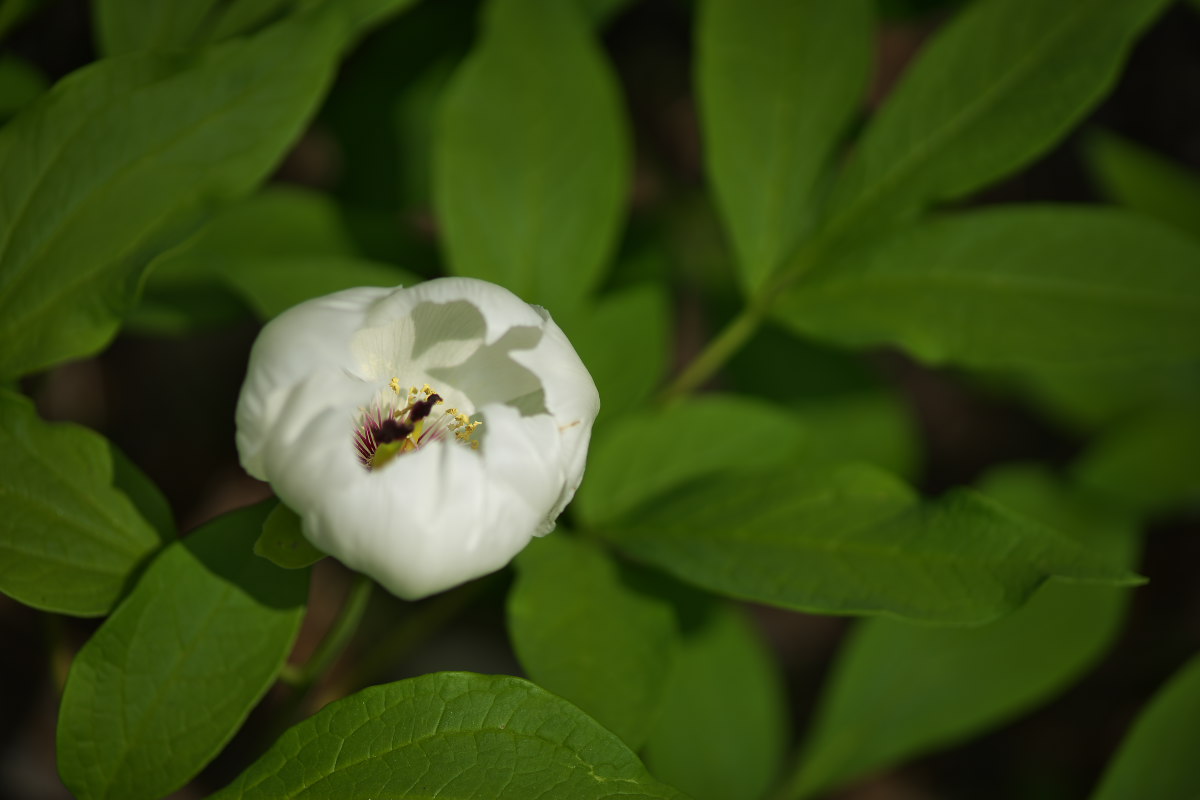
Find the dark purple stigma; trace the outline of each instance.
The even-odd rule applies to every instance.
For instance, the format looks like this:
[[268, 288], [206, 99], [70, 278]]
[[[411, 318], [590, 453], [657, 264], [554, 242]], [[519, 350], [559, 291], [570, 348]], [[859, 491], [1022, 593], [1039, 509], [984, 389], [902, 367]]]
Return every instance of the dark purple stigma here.
[[377, 444], [385, 444], [403, 439], [413, 432], [413, 425], [406, 422], [402, 422], [390, 417], [382, 421], [382, 422], [374, 433], [374, 437]]
[[416, 422], [424, 419], [430, 414], [434, 405], [442, 401], [442, 399], [437, 393], [427, 395], [426, 399], [413, 403], [408, 418], [410, 422]]

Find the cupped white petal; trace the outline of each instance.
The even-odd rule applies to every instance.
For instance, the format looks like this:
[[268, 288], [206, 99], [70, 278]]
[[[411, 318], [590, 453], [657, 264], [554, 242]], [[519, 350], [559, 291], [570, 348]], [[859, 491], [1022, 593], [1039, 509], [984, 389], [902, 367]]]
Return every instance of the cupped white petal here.
[[[254, 348], [238, 411], [238, 446], [244, 466], [254, 475], [269, 480], [281, 499], [301, 515], [305, 533], [316, 546], [405, 598], [422, 597], [501, 568], [535, 536], [548, 532], [579, 484], [592, 423], [600, 405], [595, 386], [567, 339], [544, 310], [528, 305], [503, 288], [474, 279], [454, 278], [426, 282], [410, 289], [365, 289], [343, 292], [297, 306], [267, 325]], [[370, 408], [409, 409], [409, 387], [429, 383], [443, 399], [427, 424], [451, 424], [450, 407], [483, 422], [481, 430], [462, 422], [447, 429], [475, 439], [478, 450], [465, 446], [449, 434], [406, 442], [406, 449], [376, 465], [372, 449], [356, 450], [355, 433]], [[386, 411], [405, 423], [408, 410]]]

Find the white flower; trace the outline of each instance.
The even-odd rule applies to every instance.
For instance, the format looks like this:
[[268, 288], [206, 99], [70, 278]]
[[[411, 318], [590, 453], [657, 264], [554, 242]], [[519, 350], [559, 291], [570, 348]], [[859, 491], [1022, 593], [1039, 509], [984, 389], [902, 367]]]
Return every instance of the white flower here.
[[599, 398], [593, 381], [562, 331], [542, 308], [526, 304], [507, 290], [479, 279], [447, 278], [398, 289], [358, 288], [306, 301], [266, 324], [254, 346], [237, 408], [237, 444], [242, 465], [251, 475], [269, 482], [282, 500], [302, 517], [304, 534], [317, 547], [405, 598], [420, 598], [503, 567], [533, 536], [548, 533], [580, 482]]

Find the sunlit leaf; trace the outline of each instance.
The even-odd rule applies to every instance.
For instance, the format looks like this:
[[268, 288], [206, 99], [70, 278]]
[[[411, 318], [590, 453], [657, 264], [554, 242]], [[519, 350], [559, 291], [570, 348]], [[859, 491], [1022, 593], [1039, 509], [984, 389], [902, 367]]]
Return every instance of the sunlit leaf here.
[[696, 68], [708, 171], [737, 255], [743, 285], [751, 292], [780, 265], [815, 219], [820, 178], [835, 144], [863, 98], [871, 57], [871, 4], [865, 0], [705, 0], [700, 5], [697, 35], [698, 58]]
[[970, 4], [925, 47], [862, 137], [833, 195], [829, 226], [837, 233], [880, 227], [933, 203], [966, 195], [1005, 175], [1045, 151], [1071, 129], [1111, 88], [1135, 39], [1167, 4], [1167, 0], [986, 0]]
[[364, 690], [329, 705], [285, 733], [268, 752], [212, 800], [284, 800], [303, 797], [401, 797], [413, 800], [524, 800], [550, 796], [558, 800], [601, 800], [618, 797], [634, 800], [665, 800], [682, 796], [650, 777], [634, 754], [617, 737], [565, 701], [519, 678], [458, 673], [437, 673]]
[[149, 567], [133, 591], [74, 658], [64, 692], [58, 727], [58, 767], [65, 783], [79, 799], [162, 797], [184, 784], [221, 750], [274, 680], [289, 653], [303, 617], [307, 595], [308, 572], [281, 570], [250, 551], [271, 503], [265, 503], [220, 517], [167, 549]]
[[348, 33], [339, 23], [334, 5], [293, 17], [255, 37], [231, 41], [192, 59], [149, 55], [103, 60], [71, 74], [0, 132], [0, 170], [6, 175], [0, 195], [0, 337], [7, 343], [0, 357], [0, 375], [20, 374], [99, 349], [113, 336], [120, 316], [130, 305], [149, 259], [191, 231], [213, 206], [246, 192], [267, 175], [298, 136], [324, 92]]
[[494, 0], [486, 5], [482, 41], [452, 79], [443, 101], [434, 155], [434, 195], [451, 272], [501, 283], [526, 300], [552, 309], [573, 306], [597, 285], [614, 245], [623, 211], [629, 176], [629, 148], [615, 79], [577, 3], [530, 0]]
[[162, 539], [117, 484], [138, 481], [119, 464], [115, 470], [113, 451], [103, 437], [83, 427], [67, 423], [51, 424], [39, 419], [30, 400], [8, 391], [0, 391], [0, 501], [0, 591], [26, 604], [41, 609], [80, 616], [103, 616], [123, 594], [131, 577], [147, 557], [162, 545]]

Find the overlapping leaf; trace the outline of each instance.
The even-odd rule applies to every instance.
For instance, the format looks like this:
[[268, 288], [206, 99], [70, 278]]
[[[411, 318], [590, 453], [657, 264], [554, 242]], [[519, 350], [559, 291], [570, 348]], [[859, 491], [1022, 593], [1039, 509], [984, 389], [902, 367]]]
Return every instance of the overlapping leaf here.
[[[935, 628], [882, 619], [861, 622], [841, 652], [803, 755], [802, 767], [792, 787], [792, 796], [808, 797], [917, 754], [947, 745], [1012, 718], [1071, 684], [1107, 650], [1117, 635], [1130, 595], [1125, 589], [1072, 585], [1052, 581], [1037, 591], [1028, 604], [1011, 615], [985, 626], [969, 629]], [[1012, 468], [990, 475], [983, 485], [987, 492], [1039, 520], [1051, 524], [1091, 548], [1128, 564], [1135, 544], [1135, 529], [1126, 515], [1095, 502], [1095, 498], [1057, 484], [1051, 476], [1037, 469]]]
[[1117, 586], [1140, 583], [1135, 575], [1077, 543], [970, 490], [959, 490], [923, 504], [906, 485], [873, 467], [849, 466], [834, 470], [783, 469], [703, 480], [645, 507], [634, 521], [605, 527], [603, 534], [626, 552], [696, 585], [731, 596], [815, 613], [874, 614], [942, 624], [981, 624], [1012, 612], [1051, 576]]
[[619, 739], [570, 704], [525, 681], [513, 677], [452, 673], [439, 673], [367, 689], [330, 705], [285, 733], [267, 753], [224, 790], [213, 796], [214, 800], [281, 800], [304, 797], [403, 797], [412, 800], [516, 800], [551, 796], [559, 800], [602, 800], [617, 797], [639, 800], [683, 799], [679, 793], [653, 779], [631, 751]]
[[[145, 478], [122, 459], [115, 468], [110, 444], [91, 430], [69, 423], [51, 424], [39, 419], [30, 401], [9, 391], [0, 391], [0, 496], [5, 510], [0, 516], [0, 591], [22, 602], [41, 609], [80, 616], [97, 616], [106, 613], [124, 593], [134, 572], [174, 531], [156, 532], [117, 484], [118, 476], [137, 493]], [[148, 501], [161, 522], [161, 506], [151, 497]]]
[[856, 249], [811, 280], [797, 285], [779, 304], [780, 317], [800, 331], [849, 345], [894, 344], [926, 361], [978, 367], [1123, 367], [1200, 360], [1200, 243], [1147, 219], [1115, 210], [1062, 206], [1012, 207], [970, 213], [933, 221]]
[[531, 0], [494, 0], [486, 6], [483, 40], [454, 77], [443, 102], [435, 151], [434, 197], [451, 271], [500, 283], [526, 300], [560, 311], [574, 306], [596, 286], [615, 243], [628, 183], [629, 155], [616, 82], [577, 4]]
[[508, 599], [508, 628], [517, 654], [527, 674], [535, 683], [577, 705], [635, 749], [642, 745], [657, 714], [677, 646], [676, 620], [670, 604], [631, 585], [609, 554], [594, 544], [561, 534], [533, 541], [516, 561], [519, 577]]
[[58, 765], [64, 781], [78, 798], [156, 798], [172, 792], [196, 774], [230, 739], [275, 678], [290, 651], [304, 614], [309, 573], [281, 570], [250, 552], [271, 504], [267, 503], [223, 516], [165, 550], [146, 571], [134, 590], [74, 659], [63, 696], [58, 729]]

